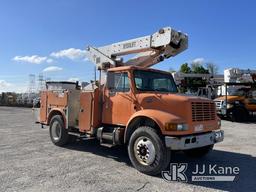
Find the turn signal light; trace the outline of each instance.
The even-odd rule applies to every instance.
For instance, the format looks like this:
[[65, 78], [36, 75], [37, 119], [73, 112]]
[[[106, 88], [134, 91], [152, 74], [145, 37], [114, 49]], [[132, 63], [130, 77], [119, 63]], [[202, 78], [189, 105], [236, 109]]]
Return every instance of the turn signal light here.
[[166, 123], [165, 126], [165, 130], [168, 131], [177, 131], [177, 124], [170, 123]]
[[184, 131], [188, 130], [188, 125], [186, 124], [178, 124], [170, 123], [166, 123], [165, 126], [165, 130], [168, 131]]

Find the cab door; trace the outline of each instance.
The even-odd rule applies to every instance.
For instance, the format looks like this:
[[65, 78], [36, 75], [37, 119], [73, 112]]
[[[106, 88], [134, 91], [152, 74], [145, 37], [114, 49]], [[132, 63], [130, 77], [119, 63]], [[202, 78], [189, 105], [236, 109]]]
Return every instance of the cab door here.
[[248, 93], [248, 97], [245, 99], [245, 103], [246, 107], [249, 111], [256, 111], [256, 90], [252, 90], [254, 91], [251, 91]]
[[131, 84], [129, 76], [127, 72], [108, 72], [107, 77], [107, 83], [104, 91], [103, 102], [103, 115], [102, 113], [103, 119], [103, 123], [108, 124], [121, 125], [125, 125], [129, 119], [131, 115], [132, 111], [132, 106], [133, 101], [130, 86]]

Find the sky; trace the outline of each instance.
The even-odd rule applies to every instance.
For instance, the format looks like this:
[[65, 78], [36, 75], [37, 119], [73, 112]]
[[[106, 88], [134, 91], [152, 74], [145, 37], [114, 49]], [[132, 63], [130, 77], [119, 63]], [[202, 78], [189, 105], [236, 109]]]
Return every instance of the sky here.
[[163, 27], [169, 26], [188, 34], [189, 40], [189, 48], [182, 53], [153, 67], [163, 70], [178, 70], [181, 64], [187, 62], [199, 61], [203, 64], [207, 62], [212, 62], [218, 65], [219, 73], [223, 73], [223, 69], [234, 67], [256, 69], [255, 63], [256, 49], [256, 1], [243, 0], [181, 0], [177, 1], [167, 0], [160, 0], [156, 1], [146, 0], [66, 0], [0, 0], [0, 91], [12, 91], [23, 92], [28, 90], [29, 74], [35, 74], [37, 79], [39, 74], [52, 80], [72, 80], [89, 81], [94, 78], [94, 65], [87, 60], [85, 54], [85, 49], [87, 45], [99, 46], [151, 34]]

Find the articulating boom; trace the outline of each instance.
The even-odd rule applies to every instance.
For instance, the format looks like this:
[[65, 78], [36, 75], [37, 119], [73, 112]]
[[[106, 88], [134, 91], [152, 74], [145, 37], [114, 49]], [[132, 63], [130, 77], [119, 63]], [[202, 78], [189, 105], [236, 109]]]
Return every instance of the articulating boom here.
[[[98, 48], [89, 46], [87, 49], [87, 56], [90, 61], [96, 64], [97, 68], [100, 70], [105, 70], [112, 67], [122, 66], [133, 65], [144, 67], [149, 67], [160, 62], [169, 57], [174, 56], [187, 49], [188, 45], [188, 38], [186, 34], [179, 32], [174, 30], [169, 27], [161, 29], [157, 32], [152, 35], [142, 37], [120, 42], [109, 45], [103, 46]], [[130, 54], [138, 54], [133, 58], [129, 59], [128, 61], [124, 62], [122, 56], [128, 55]]]

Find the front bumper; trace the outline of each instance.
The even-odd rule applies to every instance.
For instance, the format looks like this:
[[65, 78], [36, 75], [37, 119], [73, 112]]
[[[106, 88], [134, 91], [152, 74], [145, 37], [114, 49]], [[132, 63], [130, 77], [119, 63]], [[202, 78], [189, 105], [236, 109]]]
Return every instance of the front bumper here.
[[198, 135], [193, 135], [181, 137], [179, 137], [165, 136], [165, 141], [166, 147], [171, 149], [172, 150], [185, 150], [190, 149], [197, 148], [209, 145], [212, 145], [219, 142], [223, 141], [224, 137], [224, 131], [222, 130], [218, 131], [214, 131], [209, 133], [205, 133]]

